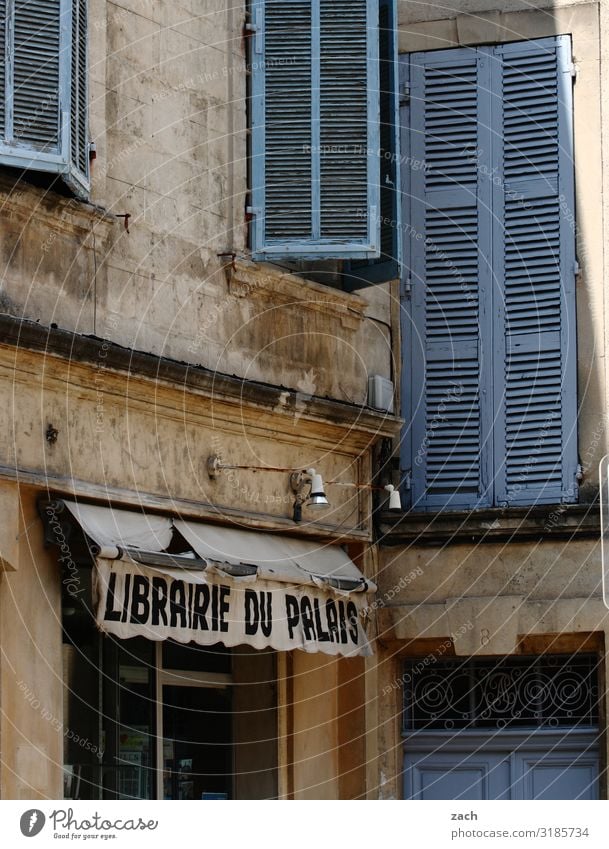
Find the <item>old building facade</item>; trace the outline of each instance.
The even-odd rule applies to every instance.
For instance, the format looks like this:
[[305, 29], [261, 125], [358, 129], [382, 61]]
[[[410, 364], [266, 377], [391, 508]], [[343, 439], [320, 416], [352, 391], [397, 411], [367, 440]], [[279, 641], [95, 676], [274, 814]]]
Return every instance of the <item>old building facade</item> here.
[[[5, 798], [387, 798], [558, 794], [605, 795], [604, 691], [606, 614], [601, 600], [597, 464], [606, 451], [603, 116], [607, 98], [603, 3], [454, 3], [438, 7], [356, 0], [352, 2], [150, 3], [57, 0], [29, 31], [28, 2], [5, 0], [1, 166], [2, 332], [0, 659], [1, 797]], [[490, 713], [454, 702], [425, 712], [414, 684], [434, 694], [434, 676], [472, 690], [504, 670], [524, 708], [512, 726], [492, 701]], [[549, 355], [535, 367], [526, 410], [543, 394], [544, 416], [514, 424], [531, 439], [516, 449], [496, 415], [513, 389], [498, 379], [513, 350]], [[264, 633], [247, 592], [272, 592], [282, 639]], [[451, 348], [449, 377], [439, 390], [430, 384], [437, 344]], [[534, 242], [530, 267], [510, 278], [509, 248]], [[558, 693], [549, 707], [522, 695], [528, 677]], [[461, 315], [450, 292], [424, 300], [436, 280], [456, 283]], [[442, 231], [420, 218], [422, 205], [458, 228]], [[403, 512], [388, 512], [386, 484], [400, 487]], [[326, 509], [311, 504], [315, 476], [325, 480]], [[223, 614], [213, 590], [248, 602]], [[507, 319], [508, 278], [524, 288]], [[529, 304], [549, 324], [518, 325]], [[518, 777], [495, 768], [508, 754], [520, 765]], [[207, 717], [204, 733], [188, 725], [191, 713]], [[506, 456], [513, 459], [511, 491], [502, 470]], [[369, 393], [372, 375], [391, 400]], [[574, 709], [564, 704], [570, 686], [580, 695]], [[474, 250], [474, 271], [455, 243]], [[505, 226], [529, 210], [530, 224]], [[467, 398], [488, 398], [481, 413]], [[507, 115], [513, 85], [517, 116]], [[445, 423], [455, 437], [441, 443]]]

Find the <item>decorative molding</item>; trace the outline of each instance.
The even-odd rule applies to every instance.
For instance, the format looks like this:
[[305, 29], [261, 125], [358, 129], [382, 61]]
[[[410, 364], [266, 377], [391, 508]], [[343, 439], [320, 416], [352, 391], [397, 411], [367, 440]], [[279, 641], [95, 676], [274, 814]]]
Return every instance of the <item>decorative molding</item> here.
[[[124, 394], [122, 381], [129, 380], [128, 394], [130, 401], [154, 393], [155, 403], [159, 404], [158, 391], [161, 385], [179, 394], [178, 414], [183, 418], [186, 399], [192, 398], [198, 408], [202, 396], [213, 402], [214, 408], [209, 412], [218, 422], [220, 413], [225, 406], [226, 419], [230, 419], [229, 407], [235, 410], [236, 419], [241, 423], [247, 410], [256, 418], [262, 414], [272, 416], [275, 428], [283, 417], [291, 422], [297, 411], [299, 415], [299, 434], [304, 435], [309, 430], [318, 434], [320, 422], [327, 431], [348, 429], [350, 441], [356, 446], [369, 445], [379, 439], [397, 435], [403, 422], [398, 416], [379, 412], [367, 407], [309, 395], [303, 409], [302, 394], [269, 384], [246, 380], [151, 354], [130, 349], [99, 337], [85, 336], [57, 328], [50, 328], [0, 313], [0, 353], [4, 349], [10, 371], [23, 367], [15, 358], [32, 354], [44, 356], [43, 372], [47, 383], [53, 378], [53, 359], [57, 358], [58, 379], [66, 381], [65, 361], [69, 362], [71, 382], [78, 383], [78, 369], [105, 375], [109, 385], [114, 376], [119, 393]], [[91, 378], [80, 377], [83, 387], [91, 387]]]
[[346, 330], [356, 331], [365, 317], [367, 302], [358, 295], [344, 292], [282, 270], [270, 263], [257, 263], [236, 258], [233, 263], [227, 265], [225, 269], [229, 293], [239, 298], [249, 298], [272, 297], [275, 302], [279, 301], [286, 305], [292, 305], [336, 318]]
[[400, 545], [404, 543], [424, 545], [436, 545], [451, 543], [513, 541], [553, 539], [600, 538], [600, 516], [598, 503], [573, 505], [564, 504], [527, 507], [498, 508], [470, 511], [456, 511], [437, 513], [407, 513], [396, 516], [386, 512], [381, 516], [381, 532], [384, 546]]

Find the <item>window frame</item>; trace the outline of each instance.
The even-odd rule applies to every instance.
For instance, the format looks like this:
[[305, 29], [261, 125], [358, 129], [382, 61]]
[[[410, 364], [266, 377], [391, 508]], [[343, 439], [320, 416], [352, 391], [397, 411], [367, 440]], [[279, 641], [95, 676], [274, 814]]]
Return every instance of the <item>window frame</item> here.
[[[350, 240], [334, 238], [306, 238], [274, 244], [266, 239], [265, 226], [265, 167], [264, 156], [266, 148], [265, 117], [265, 80], [263, 68], [266, 61], [264, 38], [264, 16], [265, 0], [250, 0], [249, 65], [250, 69], [249, 100], [249, 202], [246, 209], [250, 225], [251, 257], [255, 261], [300, 260], [316, 261], [323, 260], [374, 259], [380, 255], [380, 181], [378, 177], [380, 166], [378, 155], [380, 140], [380, 107], [377, 99], [369, 93], [379, 89], [378, 37], [367, 36], [368, 93], [367, 100], [367, 193], [368, 216], [366, 240]], [[314, 177], [319, 170], [319, 148], [314, 151], [316, 134], [314, 129], [311, 137], [312, 157], [312, 188], [311, 211], [319, 213], [320, 201], [319, 180]], [[378, 33], [378, 16], [379, 0], [366, 0], [369, 32]], [[311, 0], [312, 15], [319, 15], [319, 0]]]
[[59, 50], [58, 125], [58, 152], [54, 153], [38, 150], [30, 144], [14, 140], [14, 67], [15, 55], [12, 40], [14, 29], [14, 0], [6, 0], [5, 41], [0, 56], [4, 58], [5, 91], [0, 93], [0, 97], [4, 96], [5, 109], [4, 118], [4, 133], [0, 140], [0, 165], [21, 170], [59, 175], [77, 197], [88, 199], [90, 191], [89, 129], [89, 97], [88, 20], [86, 26], [87, 36], [85, 50], [85, 100], [87, 107], [87, 114], [84, 121], [85, 135], [83, 146], [85, 151], [86, 173], [82, 173], [72, 158], [71, 133], [72, 109], [78, 109], [78, 103], [72, 104], [72, 56], [75, 48], [72, 29], [73, 7], [80, 0], [60, 0], [59, 11]]

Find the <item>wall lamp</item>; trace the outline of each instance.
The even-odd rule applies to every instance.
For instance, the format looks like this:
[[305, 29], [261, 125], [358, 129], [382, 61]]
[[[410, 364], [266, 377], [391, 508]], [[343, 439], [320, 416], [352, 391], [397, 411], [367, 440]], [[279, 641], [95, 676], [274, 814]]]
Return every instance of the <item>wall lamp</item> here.
[[[259, 466], [232, 464], [223, 463], [218, 455], [210, 455], [207, 460], [207, 469], [210, 479], [216, 479], [223, 470], [240, 470], [270, 472], [284, 472], [290, 475], [289, 481], [290, 487], [295, 497], [293, 509], [293, 520], [298, 523], [302, 521], [302, 505], [317, 509], [330, 506], [324, 487], [322, 477], [313, 467], [306, 470], [298, 470], [282, 467]], [[389, 500], [388, 509], [394, 511], [402, 511], [400, 492], [392, 485], [388, 485], [379, 487], [368, 484], [359, 484], [337, 481], [329, 481], [328, 484], [363, 489], [384, 491], [389, 493]]]
[[296, 470], [292, 468], [231, 464], [223, 463], [218, 455], [210, 455], [207, 461], [207, 469], [210, 479], [216, 479], [221, 472], [227, 470], [242, 470], [272, 472], [285, 472], [290, 474], [290, 487], [295, 496], [293, 517], [295, 522], [302, 522], [302, 504], [315, 508], [322, 508], [331, 506], [324, 491], [322, 476], [312, 468], [305, 470]]
[[307, 506], [317, 508], [324, 508], [330, 505], [324, 490], [322, 476], [316, 473], [315, 469], [311, 468], [304, 472], [292, 472], [290, 476], [290, 485], [295, 497], [293, 515], [293, 520], [298, 523], [302, 521], [302, 508], [303, 504], [307, 504]]

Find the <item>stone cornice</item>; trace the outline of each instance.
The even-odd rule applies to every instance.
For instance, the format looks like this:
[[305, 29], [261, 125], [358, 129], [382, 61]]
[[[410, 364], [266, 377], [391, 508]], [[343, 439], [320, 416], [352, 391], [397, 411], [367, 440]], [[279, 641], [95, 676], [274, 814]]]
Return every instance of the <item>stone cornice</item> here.
[[[182, 398], [188, 394], [207, 397], [216, 405], [234, 409], [239, 420], [248, 409], [254, 414], [273, 415], [279, 427], [282, 416], [291, 422], [297, 413], [301, 431], [314, 430], [320, 422], [326, 428], [347, 429], [353, 442], [374, 442], [377, 438], [392, 437], [398, 433], [402, 422], [398, 417], [362, 406], [300, 393], [273, 385], [246, 380], [144, 352], [132, 350], [98, 337], [86, 336], [5, 315], [0, 315], [0, 344], [18, 353], [32, 352], [69, 362], [71, 374], [81, 367], [104, 371], [105, 376], [115, 374], [118, 380], [129, 379], [129, 396], [135, 395], [138, 384], [152, 383], [155, 389], [162, 385], [179, 393]], [[51, 378], [51, 364], [48, 360], [44, 365], [47, 379]], [[145, 395], [147, 391], [144, 385], [141, 394]]]
[[519, 541], [553, 539], [600, 538], [600, 513], [598, 504], [561, 504], [530, 507], [517, 507], [435, 513], [406, 513], [399, 515], [384, 513], [381, 520], [381, 530], [384, 545], [424, 545], [428, 546], [477, 542], [477, 543], [505, 541]]

